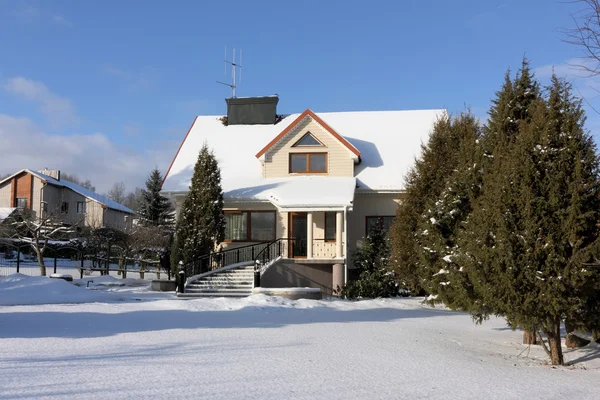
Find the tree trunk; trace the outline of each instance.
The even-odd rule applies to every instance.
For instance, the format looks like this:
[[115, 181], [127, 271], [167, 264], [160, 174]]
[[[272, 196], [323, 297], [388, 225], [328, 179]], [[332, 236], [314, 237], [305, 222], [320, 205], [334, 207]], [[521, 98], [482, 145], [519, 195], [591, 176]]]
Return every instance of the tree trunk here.
[[523, 334], [523, 344], [530, 345], [537, 345], [537, 340], [535, 331], [524, 331]]
[[547, 336], [550, 349], [550, 356], [552, 365], [564, 365], [564, 360], [562, 350], [560, 330], [560, 318], [554, 317], [553, 322], [545, 331], [546, 336]]
[[600, 343], [600, 330], [592, 330], [592, 337], [595, 342]]
[[45, 263], [44, 265], [43, 253], [37, 246], [35, 250], [37, 255], [38, 261], [40, 268], [40, 274], [41, 276], [45, 276], [47, 275]]

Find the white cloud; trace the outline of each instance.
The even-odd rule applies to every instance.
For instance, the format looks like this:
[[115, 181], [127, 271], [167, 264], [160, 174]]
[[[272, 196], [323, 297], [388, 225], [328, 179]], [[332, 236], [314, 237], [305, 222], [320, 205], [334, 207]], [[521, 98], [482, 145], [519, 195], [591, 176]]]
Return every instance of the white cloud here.
[[142, 186], [152, 168], [157, 165], [164, 174], [180, 142], [176, 141], [163, 141], [154, 148], [145, 149], [116, 146], [108, 137], [100, 133], [67, 135], [49, 134], [30, 120], [0, 113], [0, 140], [2, 144], [2, 157], [0, 157], [0, 174], [12, 173], [24, 168], [39, 169], [46, 167], [76, 174], [81, 178], [91, 180], [99, 192], [106, 192], [116, 182], [123, 181], [129, 191], [138, 186]]
[[74, 105], [68, 99], [55, 94], [48, 89], [43, 83], [34, 81], [23, 77], [14, 77], [5, 82], [3, 86], [5, 91], [23, 99], [39, 104], [41, 111], [52, 125], [63, 125], [76, 123], [79, 119], [76, 114]]
[[32, 23], [40, 17], [40, 11], [38, 8], [30, 6], [25, 6], [14, 11], [13, 13], [20, 22], [27, 23]]
[[52, 22], [57, 25], [61, 25], [67, 27], [71, 27], [73, 26], [72, 22], [71, 22], [63, 16], [58, 14], [54, 14], [53, 16], [52, 14]]
[[147, 66], [143, 67], [136, 71], [132, 71], [120, 68], [113, 65], [104, 65], [102, 68], [102, 72], [108, 75], [116, 77], [122, 80], [126, 83], [128, 89], [133, 92], [146, 92], [152, 90], [159, 78], [159, 74], [156, 68]]

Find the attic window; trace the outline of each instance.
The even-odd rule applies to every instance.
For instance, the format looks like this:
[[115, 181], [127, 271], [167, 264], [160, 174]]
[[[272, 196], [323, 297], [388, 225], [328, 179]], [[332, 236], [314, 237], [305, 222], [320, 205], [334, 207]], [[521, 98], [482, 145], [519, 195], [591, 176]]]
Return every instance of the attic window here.
[[316, 139], [310, 132], [307, 132], [304, 136], [293, 145], [293, 147], [306, 147], [323, 146], [323, 144]]

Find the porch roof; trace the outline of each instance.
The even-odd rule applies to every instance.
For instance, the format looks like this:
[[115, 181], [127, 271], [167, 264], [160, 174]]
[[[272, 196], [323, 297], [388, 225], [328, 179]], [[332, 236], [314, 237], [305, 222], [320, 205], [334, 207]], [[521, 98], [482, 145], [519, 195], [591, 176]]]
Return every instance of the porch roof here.
[[244, 178], [235, 183], [230, 181], [230, 187], [236, 187], [225, 191], [224, 196], [225, 200], [236, 201], [269, 201], [281, 210], [324, 209], [341, 209], [347, 207], [352, 207], [356, 185], [356, 179], [352, 177], [299, 176], [292, 177], [250, 180]]

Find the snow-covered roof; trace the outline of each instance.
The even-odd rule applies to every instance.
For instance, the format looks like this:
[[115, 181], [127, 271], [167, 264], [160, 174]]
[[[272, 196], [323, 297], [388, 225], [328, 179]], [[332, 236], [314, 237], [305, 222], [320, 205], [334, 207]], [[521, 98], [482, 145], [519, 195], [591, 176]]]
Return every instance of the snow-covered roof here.
[[352, 206], [357, 179], [348, 177], [304, 176], [293, 176], [284, 178], [256, 179], [252, 181], [244, 180], [231, 182], [229, 183], [240, 188], [226, 191], [224, 195], [228, 200], [244, 200], [251, 199], [268, 201], [281, 209], [322, 208], [340, 208]]
[[[319, 117], [360, 152], [361, 163], [355, 166], [355, 175], [359, 190], [386, 191], [401, 191], [404, 186], [404, 178], [415, 158], [420, 155], [422, 143], [426, 143], [434, 123], [440, 116], [445, 114], [445, 109], [431, 110], [343, 112], [315, 113]], [[187, 192], [200, 148], [204, 142], [213, 150], [221, 170], [223, 189], [226, 193], [249, 187], [248, 182], [256, 182], [262, 180], [261, 162], [256, 158], [256, 154], [290, 125], [301, 114], [291, 114], [275, 125], [238, 125], [226, 126], [220, 121], [221, 116], [197, 116], [174, 159], [161, 189], [165, 192]]]
[[52, 177], [30, 169], [24, 169], [0, 181], [0, 184], [9, 179], [24, 172], [29, 173], [45, 181], [49, 184], [60, 187], [66, 187], [83, 196], [89, 199], [97, 202], [111, 209], [133, 214], [132, 210], [109, 198], [85, 188], [72, 182], [64, 180], [58, 180]]
[[0, 207], [0, 222], [11, 216], [12, 213], [15, 212], [16, 208], [12, 207]]

